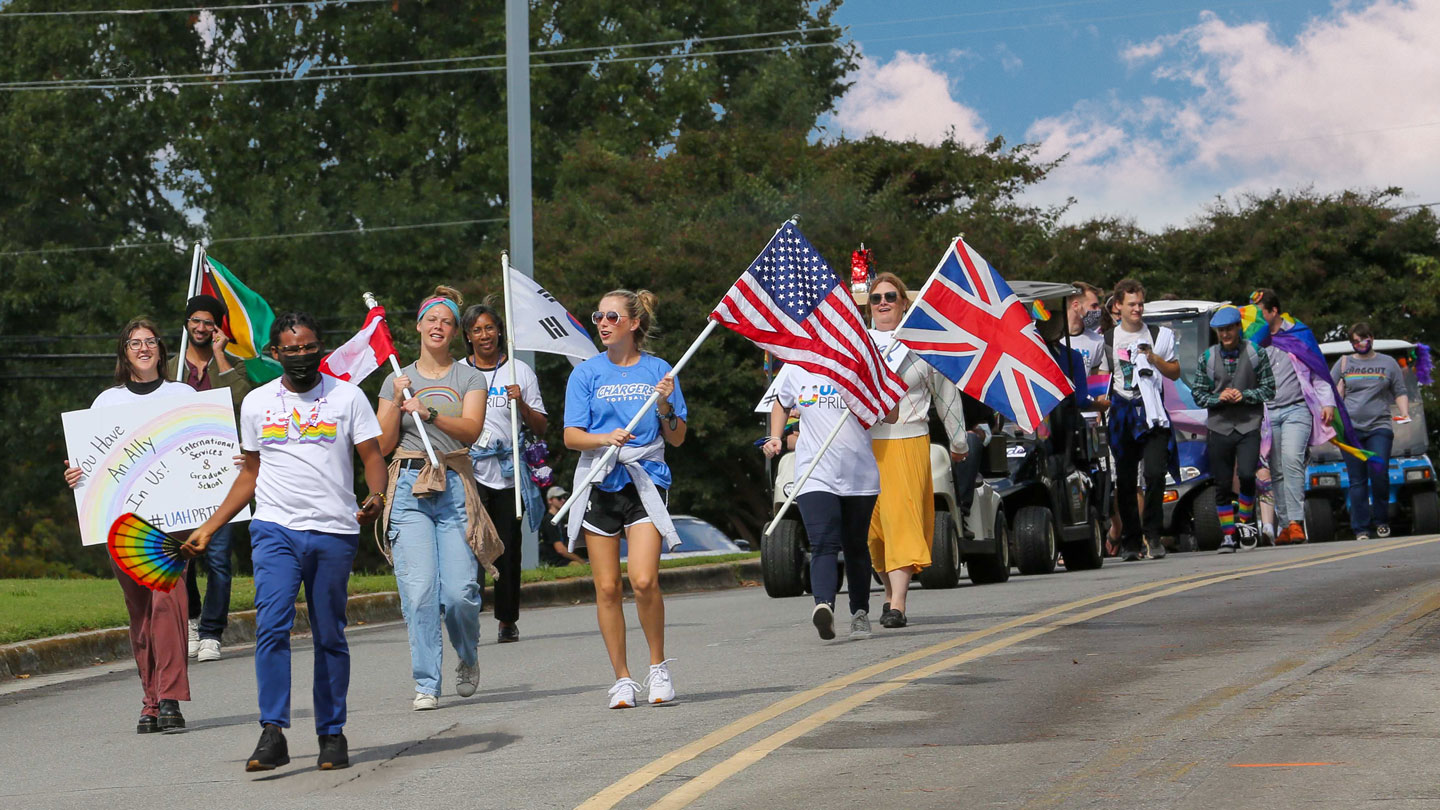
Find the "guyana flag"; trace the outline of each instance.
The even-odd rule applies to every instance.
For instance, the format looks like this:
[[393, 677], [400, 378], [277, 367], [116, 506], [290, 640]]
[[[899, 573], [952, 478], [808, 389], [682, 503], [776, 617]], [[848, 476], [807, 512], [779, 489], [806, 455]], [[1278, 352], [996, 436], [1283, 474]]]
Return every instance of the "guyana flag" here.
[[247, 377], [254, 383], [259, 384], [271, 381], [283, 373], [279, 363], [265, 353], [274, 316], [273, 311], [266, 301], [239, 281], [230, 270], [207, 254], [202, 272], [200, 292], [217, 298], [225, 304], [227, 312], [220, 326], [230, 342], [226, 351], [244, 360]]

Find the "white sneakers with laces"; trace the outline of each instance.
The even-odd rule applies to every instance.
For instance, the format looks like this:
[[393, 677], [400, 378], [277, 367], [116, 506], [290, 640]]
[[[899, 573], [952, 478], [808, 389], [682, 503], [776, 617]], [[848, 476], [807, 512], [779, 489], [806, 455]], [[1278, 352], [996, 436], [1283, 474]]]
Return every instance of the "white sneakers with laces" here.
[[221, 659], [221, 644], [219, 640], [207, 638], [199, 640], [197, 659], [202, 662], [217, 661]]
[[648, 702], [652, 705], [666, 704], [675, 700], [675, 691], [668, 667], [668, 663], [674, 659], [667, 659], [658, 664], [651, 665], [645, 683], [648, 693]]
[[474, 695], [478, 686], [478, 660], [477, 663], [468, 665], [462, 662], [457, 667], [457, 678], [456, 691], [459, 697], [469, 697]]
[[412, 711], [425, 711], [438, 709], [438, 696], [417, 692], [412, 703]]
[[192, 658], [196, 658], [200, 650], [200, 640], [198, 634], [199, 619], [190, 619], [188, 622], [188, 657]]
[[609, 709], [633, 708], [638, 704], [637, 695], [641, 685], [629, 678], [619, 678], [609, 691]]
[[867, 612], [863, 611], [857, 611], [852, 615], [849, 638], [855, 640], [870, 638], [872, 634], [871, 626]]

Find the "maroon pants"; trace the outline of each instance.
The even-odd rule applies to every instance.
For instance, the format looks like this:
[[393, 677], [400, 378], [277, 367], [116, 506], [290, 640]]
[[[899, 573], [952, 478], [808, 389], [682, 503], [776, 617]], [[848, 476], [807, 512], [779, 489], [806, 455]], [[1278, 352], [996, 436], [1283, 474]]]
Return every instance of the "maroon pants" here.
[[114, 565], [112, 560], [112, 568], [123, 592], [130, 619], [129, 635], [143, 690], [143, 714], [156, 715], [160, 699], [190, 701], [187, 653], [188, 596], [183, 581], [168, 593], [155, 592], [138, 584]]

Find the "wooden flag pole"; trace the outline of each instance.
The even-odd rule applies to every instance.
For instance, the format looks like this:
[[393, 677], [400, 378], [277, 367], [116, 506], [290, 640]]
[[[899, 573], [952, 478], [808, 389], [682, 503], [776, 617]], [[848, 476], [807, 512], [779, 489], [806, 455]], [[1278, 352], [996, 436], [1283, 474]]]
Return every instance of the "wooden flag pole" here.
[[763, 537], [769, 537], [773, 532], [796, 498], [801, 489], [811, 476], [847, 421], [852, 415], [847, 413], [846, 417], [838, 421], [835, 427], [828, 436], [802, 477], [795, 483], [786, 499], [772, 520], [763, 533]]
[[[519, 399], [509, 402], [511, 419], [512, 459], [515, 488], [515, 509], [516, 521], [523, 517], [522, 481], [520, 475], [528, 475], [522, 461], [520, 438]], [[513, 324], [511, 302], [510, 264], [507, 251], [501, 251], [506, 348], [506, 359], [510, 369], [511, 386], [518, 385], [518, 374], [516, 366], [512, 328]]]
[[[424, 422], [418, 414], [412, 412], [412, 416], [422, 441], [429, 461], [432, 467], [440, 469], [440, 462], [426, 431]], [[364, 301], [368, 309], [373, 309], [379, 305], [373, 294], [367, 291], [363, 293]], [[388, 358], [393, 371], [397, 377], [403, 376], [396, 356], [393, 352]], [[405, 399], [413, 399], [414, 395], [408, 387], [403, 392]]]

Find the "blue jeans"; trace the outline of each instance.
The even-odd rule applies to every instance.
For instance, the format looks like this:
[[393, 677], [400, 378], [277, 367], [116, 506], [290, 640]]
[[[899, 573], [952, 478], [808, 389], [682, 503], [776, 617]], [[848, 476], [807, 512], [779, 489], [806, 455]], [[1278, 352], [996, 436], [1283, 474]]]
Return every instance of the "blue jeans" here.
[[1388, 523], [1389, 479], [1389, 463], [1393, 442], [1393, 433], [1388, 427], [1370, 431], [1355, 430], [1360, 447], [1376, 455], [1372, 462], [1363, 461], [1347, 455], [1345, 459], [1349, 481], [1349, 504], [1351, 527], [1356, 532], [1368, 532], [1377, 527]]
[[467, 523], [463, 480], [453, 471], [447, 471], [445, 491], [417, 499], [411, 491], [419, 470], [403, 469], [399, 472], [390, 519], [389, 534], [402, 610], [407, 626], [416, 692], [439, 696], [442, 677], [443, 646], [442, 623], [461, 662], [470, 666], [477, 663], [481, 590], [476, 580], [479, 565], [466, 539]]
[[1307, 471], [1308, 446], [1312, 430], [1312, 415], [1304, 401], [1290, 405], [1272, 409], [1269, 414], [1271, 423], [1271, 445], [1269, 464], [1275, 506], [1279, 525], [1283, 528], [1294, 522], [1304, 522], [1304, 494]]
[[255, 663], [261, 724], [271, 724], [284, 728], [290, 727], [291, 669], [290, 636], [296, 613], [296, 598], [303, 582], [314, 647], [313, 700], [316, 735], [340, 734], [346, 722], [346, 700], [350, 676], [350, 657], [344, 631], [346, 624], [347, 585], [360, 536], [289, 529], [267, 521], [253, 520], [250, 525], [257, 616]]
[[198, 636], [203, 639], [221, 640], [228, 621], [228, 613], [231, 591], [232, 570], [231, 555], [232, 525], [226, 524], [214, 534], [202, 557], [207, 573], [207, 585], [203, 600], [199, 592], [197, 580], [198, 565], [189, 565], [186, 583], [189, 596], [189, 619], [199, 619]]

